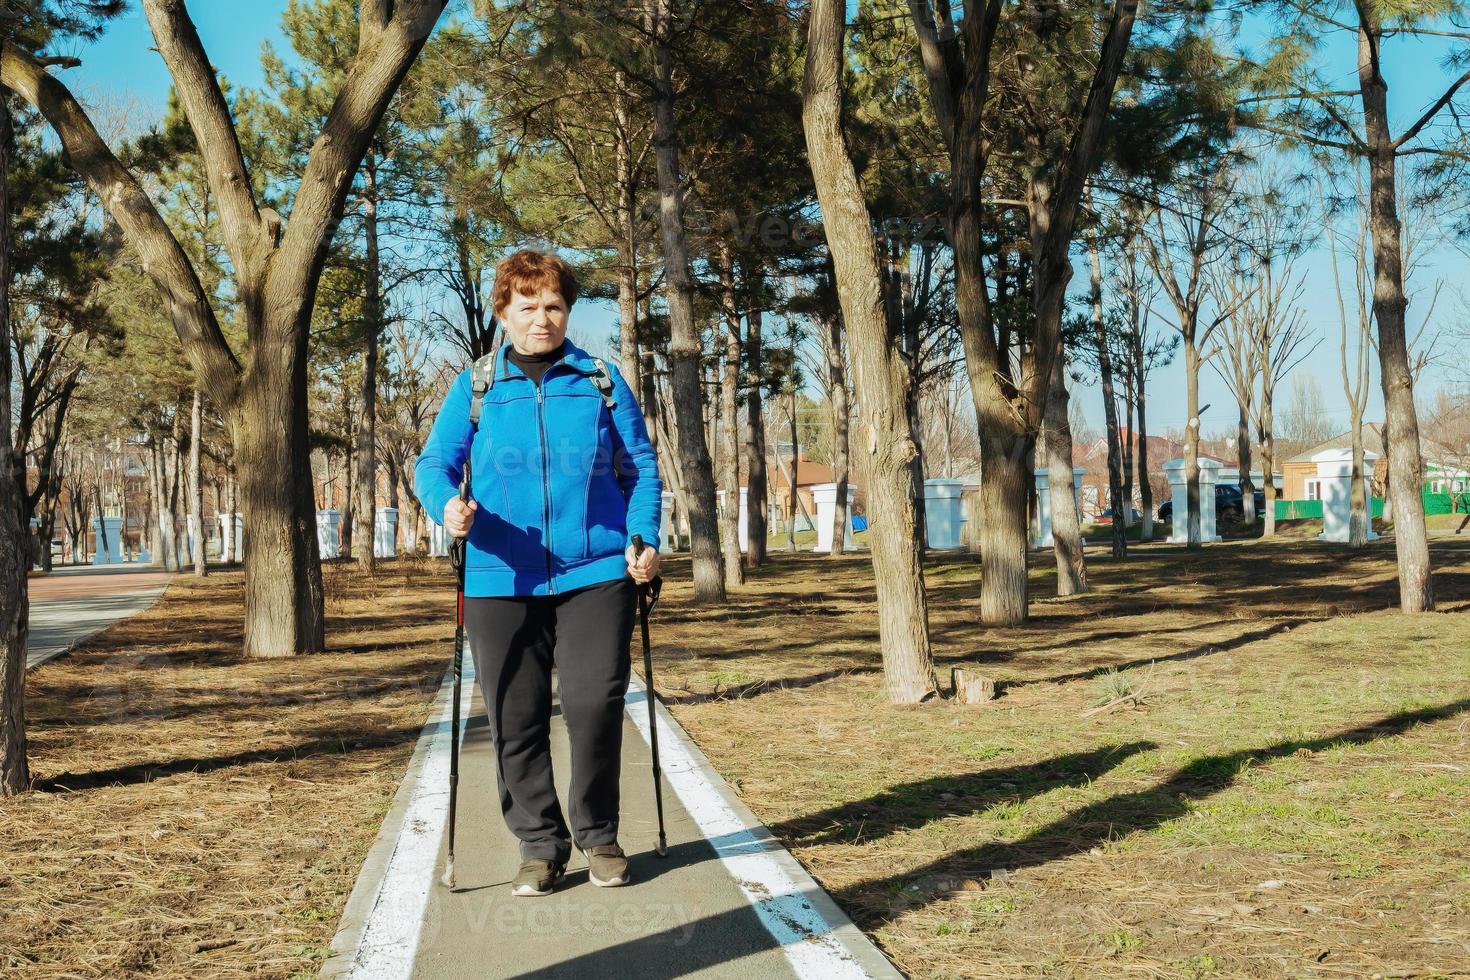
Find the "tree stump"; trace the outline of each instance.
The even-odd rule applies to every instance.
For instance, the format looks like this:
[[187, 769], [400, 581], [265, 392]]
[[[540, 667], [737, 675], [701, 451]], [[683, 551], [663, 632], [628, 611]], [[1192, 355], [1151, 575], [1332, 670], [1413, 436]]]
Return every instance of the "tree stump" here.
[[952, 687], [955, 699], [960, 703], [975, 704], [995, 699], [997, 686], [996, 681], [965, 668], [952, 668]]

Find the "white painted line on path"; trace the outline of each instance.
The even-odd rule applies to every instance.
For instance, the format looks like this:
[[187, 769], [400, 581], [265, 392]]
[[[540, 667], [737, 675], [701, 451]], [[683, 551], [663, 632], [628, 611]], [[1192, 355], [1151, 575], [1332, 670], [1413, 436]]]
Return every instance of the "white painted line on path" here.
[[[350, 977], [354, 980], [402, 980], [411, 976], [430, 896], [439, 876], [438, 859], [447, 824], [453, 670], [447, 671], [435, 700], [436, 710], [420, 737], [408, 771], [348, 902], [332, 958], [323, 967], [322, 977]], [[462, 742], [468, 724], [475, 679], [474, 662], [467, 647], [463, 660], [459, 731], [453, 734]]]
[[[902, 977], [788, 852], [725, 787], [725, 783], [660, 702], [655, 702], [662, 773], [770, 934], [781, 947], [797, 976], [814, 980], [837, 978]], [[637, 676], [631, 677], [626, 707], [646, 743], [650, 740], [646, 691]]]

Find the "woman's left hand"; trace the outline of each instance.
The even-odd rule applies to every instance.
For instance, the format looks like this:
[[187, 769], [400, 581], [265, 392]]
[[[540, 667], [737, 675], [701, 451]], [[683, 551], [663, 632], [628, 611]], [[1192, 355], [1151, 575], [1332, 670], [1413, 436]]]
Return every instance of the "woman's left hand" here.
[[642, 552], [635, 560], [634, 547], [630, 544], [625, 551], [625, 557], [627, 561], [628, 573], [635, 582], [642, 584], [650, 582], [658, 575], [661, 557], [659, 553], [655, 547], [645, 544]]

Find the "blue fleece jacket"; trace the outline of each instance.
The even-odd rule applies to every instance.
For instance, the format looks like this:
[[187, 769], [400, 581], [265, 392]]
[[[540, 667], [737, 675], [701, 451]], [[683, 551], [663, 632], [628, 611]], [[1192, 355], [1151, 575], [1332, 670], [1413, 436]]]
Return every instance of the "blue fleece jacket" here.
[[615, 403], [609, 410], [593, 378], [597, 368], [588, 353], [567, 340], [563, 357], [548, 367], [539, 387], [505, 356], [508, 344], [496, 351], [495, 379], [484, 399], [477, 432], [470, 426], [471, 369], [461, 372], [444, 400], [414, 471], [414, 489], [430, 517], [441, 524], [446, 504], [457, 495], [467, 452], [473, 465], [471, 494], [478, 506], [467, 540], [465, 596], [543, 596], [623, 577], [626, 573], [625, 549], [637, 533], [650, 548], [658, 546], [662, 485], [641, 409], [615, 365], [607, 362]]

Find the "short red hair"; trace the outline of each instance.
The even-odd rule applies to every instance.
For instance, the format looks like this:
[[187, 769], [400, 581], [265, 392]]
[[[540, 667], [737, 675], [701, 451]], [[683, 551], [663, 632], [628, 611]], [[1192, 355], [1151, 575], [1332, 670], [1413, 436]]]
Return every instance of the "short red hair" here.
[[574, 267], [561, 257], [524, 248], [501, 260], [496, 266], [492, 294], [492, 309], [498, 313], [510, 304], [513, 293], [537, 296], [542, 289], [550, 289], [559, 293], [566, 303], [569, 312], [579, 294], [579, 286]]

